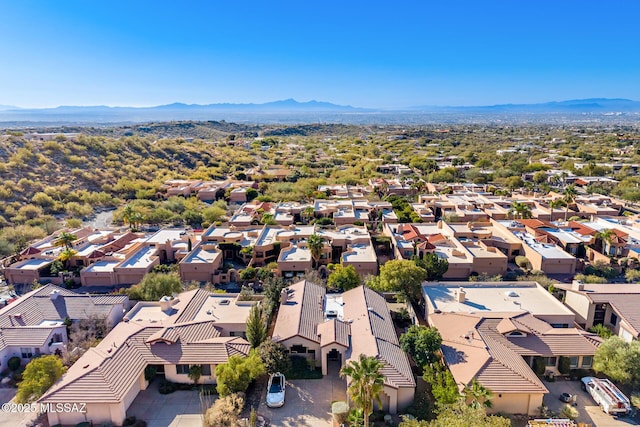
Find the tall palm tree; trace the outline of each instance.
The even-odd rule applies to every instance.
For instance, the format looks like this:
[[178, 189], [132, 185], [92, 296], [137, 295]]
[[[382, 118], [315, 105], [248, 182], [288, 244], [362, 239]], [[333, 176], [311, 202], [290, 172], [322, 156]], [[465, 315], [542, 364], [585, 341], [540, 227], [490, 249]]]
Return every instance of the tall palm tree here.
[[577, 195], [577, 191], [574, 184], [569, 184], [571, 185], [566, 186], [563, 192], [564, 197], [563, 199], [566, 204], [565, 215], [565, 219], [564, 217], [565, 223], [567, 220], [568, 213], [569, 207], [569, 205], [575, 202], [575, 199]]
[[123, 209], [122, 218], [125, 225], [129, 225], [131, 227], [129, 228], [134, 228], [132, 221], [132, 217], [134, 216], [136, 212], [133, 206], [127, 203], [124, 207]]
[[514, 218], [518, 218], [522, 219], [531, 217], [531, 211], [530, 207], [526, 204], [518, 201], [514, 201], [511, 205], [510, 212]]
[[53, 242], [53, 245], [59, 247], [63, 247], [67, 250], [73, 250], [73, 242], [77, 240], [77, 236], [71, 233], [64, 231], [62, 231], [56, 238]]
[[614, 229], [604, 229], [597, 232], [594, 236], [600, 243], [598, 246], [600, 247], [602, 252], [606, 255], [610, 255], [611, 247], [613, 240], [614, 236], [616, 235]]
[[549, 202], [549, 207], [551, 211], [551, 220], [553, 220], [553, 211], [558, 208], [564, 205], [564, 204], [563, 200], [558, 198], [559, 199], [554, 199]]
[[304, 222], [308, 224], [309, 222], [313, 217], [315, 213], [315, 210], [313, 206], [306, 206], [301, 212], [301, 218]]
[[475, 379], [473, 379], [470, 386], [466, 386], [464, 390], [465, 399], [470, 407], [477, 409], [491, 408], [492, 406], [491, 398], [493, 397], [493, 393], [487, 388], [483, 386]]
[[375, 401], [381, 409], [382, 405], [381, 395], [384, 387], [384, 375], [380, 372], [383, 366], [382, 362], [374, 357], [370, 357], [360, 354], [359, 360], [351, 360], [340, 370], [340, 376], [348, 378], [348, 384], [347, 392], [350, 398], [357, 407], [362, 409], [364, 417], [364, 426], [369, 427], [369, 417], [373, 412]]
[[310, 251], [315, 264], [315, 268], [317, 268], [317, 265], [322, 255], [324, 246], [324, 239], [318, 234], [314, 233], [308, 238], [307, 245]]

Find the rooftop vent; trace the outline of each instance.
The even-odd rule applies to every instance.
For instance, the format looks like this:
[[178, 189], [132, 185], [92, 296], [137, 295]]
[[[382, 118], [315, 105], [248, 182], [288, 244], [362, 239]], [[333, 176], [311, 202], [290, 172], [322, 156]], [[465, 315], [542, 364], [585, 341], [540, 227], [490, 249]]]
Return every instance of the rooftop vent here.
[[228, 305], [230, 304], [230, 300], [228, 299], [224, 299], [219, 301], [219, 305]]
[[59, 295], [59, 290], [53, 290], [49, 295], [51, 300], [56, 300]]
[[335, 318], [339, 315], [338, 314], [337, 310], [327, 310], [326, 313], [327, 318]]
[[507, 292], [506, 291], [506, 295], [509, 297], [519, 297], [519, 294], [516, 292], [512, 290]]
[[466, 299], [466, 293], [462, 287], [460, 287], [458, 291], [456, 296], [457, 300], [457, 302], [462, 303], [464, 303]]

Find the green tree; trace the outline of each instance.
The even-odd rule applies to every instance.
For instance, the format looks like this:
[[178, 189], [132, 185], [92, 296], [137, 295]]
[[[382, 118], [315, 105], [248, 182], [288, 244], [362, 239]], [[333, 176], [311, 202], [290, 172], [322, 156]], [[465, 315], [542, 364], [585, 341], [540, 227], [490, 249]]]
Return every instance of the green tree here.
[[351, 265], [346, 266], [336, 265], [334, 269], [329, 276], [327, 282], [329, 288], [339, 289], [343, 291], [347, 291], [361, 285], [361, 279], [355, 268]]
[[628, 384], [636, 384], [640, 379], [640, 341], [634, 340], [628, 343], [618, 336], [612, 336], [604, 341], [597, 349], [594, 358], [593, 369], [597, 371], [605, 374], [613, 380]]
[[252, 351], [247, 358], [235, 355], [229, 357], [228, 362], [216, 366], [215, 373], [217, 381], [217, 392], [222, 397], [239, 392], [245, 392], [251, 382], [261, 375], [265, 373], [265, 367], [257, 353]]
[[77, 236], [73, 234], [68, 232], [63, 231], [53, 240], [53, 245], [57, 247], [63, 247], [68, 250], [73, 250], [73, 242], [77, 240]]
[[416, 258], [415, 263], [426, 271], [426, 280], [431, 281], [436, 281], [442, 279], [443, 275], [447, 272], [449, 267], [449, 261], [445, 258], [441, 258], [435, 253], [425, 253], [422, 258]]
[[463, 401], [459, 400], [443, 408], [439, 411], [436, 419], [431, 421], [425, 421], [413, 420], [403, 417], [403, 421], [399, 425], [399, 427], [467, 427], [471, 426], [476, 427], [510, 427], [511, 423], [510, 419], [505, 417], [494, 415], [487, 415], [483, 408], [475, 408], [465, 405]]
[[313, 206], [305, 206], [307, 207], [303, 208], [300, 215], [302, 220], [307, 225], [314, 216], [315, 212], [315, 210]]
[[66, 371], [61, 359], [57, 356], [53, 355], [48, 355], [33, 359], [28, 363], [22, 376], [23, 380], [18, 385], [18, 390], [15, 398], [17, 403], [26, 403], [35, 401], [47, 391]]
[[531, 208], [525, 203], [520, 202], [516, 201], [513, 201], [509, 210], [513, 218], [522, 219], [531, 218]]
[[324, 245], [324, 241], [323, 237], [315, 233], [313, 233], [309, 238], [307, 242], [308, 247], [314, 262], [314, 268], [317, 268], [319, 262], [323, 253]]
[[275, 215], [271, 213], [267, 212], [268, 213], [263, 213], [261, 217], [261, 223], [264, 225], [276, 225], [277, 223], [275, 219]]
[[461, 397], [456, 383], [450, 371], [439, 362], [424, 366], [423, 379], [430, 384], [432, 394], [435, 399], [437, 407], [440, 409], [459, 401]]
[[265, 366], [266, 372], [270, 374], [278, 372], [286, 372], [290, 368], [291, 362], [286, 347], [283, 345], [270, 340], [264, 340], [259, 346], [257, 351]]
[[247, 339], [250, 343], [252, 348], [257, 348], [266, 338], [267, 334], [263, 311], [261, 305], [256, 304], [251, 307], [247, 321], [247, 326], [246, 331]]
[[364, 425], [369, 427], [369, 417], [373, 412], [375, 401], [381, 409], [382, 407], [381, 395], [384, 387], [384, 377], [381, 372], [383, 365], [381, 361], [374, 357], [369, 357], [361, 354], [358, 360], [352, 360], [342, 367], [340, 373], [341, 377], [348, 377], [348, 382], [347, 393], [358, 409], [362, 409], [364, 417]]
[[597, 324], [590, 328], [589, 327], [589, 332], [595, 333], [602, 338], [605, 339], [609, 338], [613, 336], [613, 331], [605, 326], [601, 324]]
[[566, 186], [563, 192], [563, 201], [564, 201], [566, 205], [565, 210], [565, 217], [564, 219], [566, 223], [569, 209], [569, 205], [574, 203], [578, 193], [577, 192], [575, 185], [571, 184], [571, 185]]
[[177, 273], [160, 273], [152, 272], [144, 276], [141, 282], [137, 285], [133, 286], [126, 291], [130, 298], [134, 300], [151, 301], [157, 301], [164, 296], [172, 296], [173, 294], [181, 292], [182, 287], [180, 278]]
[[597, 232], [596, 232], [594, 236], [596, 240], [596, 246], [603, 254], [608, 255], [614, 255], [611, 250], [614, 237], [616, 235], [614, 229], [603, 229]]
[[410, 260], [392, 260], [387, 262], [381, 267], [379, 276], [374, 280], [370, 282], [370, 287], [375, 290], [381, 292], [403, 292], [414, 301], [419, 301], [421, 294], [421, 285], [426, 277], [426, 271]]
[[401, 335], [399, 340], [402, 350], [410, 355], [419, 367], [423, 368], [429, 364], [436, 362], [438, 359], [437, 353], [440, 349], [442, 339], [436, 328], [419, 325], [412, 325], [405, 333]]
[[464, 393], [467, 404], [472, 407], [477, 409], [481, 409], [490, 408], [493, 406], [491, 400], [494, 394], [488, 389], [483, 386], [474, 378], [470, 385], [465, 386]]
[[202, 366], [200, 365], [193, 365], [189, 368], [188, 377], [195, 383], [193, 384], [197, 384], [202, 374]]

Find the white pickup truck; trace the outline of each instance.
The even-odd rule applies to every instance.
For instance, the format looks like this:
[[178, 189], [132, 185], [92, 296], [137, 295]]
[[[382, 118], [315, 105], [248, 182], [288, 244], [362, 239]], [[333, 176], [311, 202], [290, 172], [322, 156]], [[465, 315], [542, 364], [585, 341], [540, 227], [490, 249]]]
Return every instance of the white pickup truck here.
[[627, 414], [631, 409], [631, 405], [629, 400], [609, 379], [600, 379], [593, 377], [584, 377], [581, 379], [583, 389], [589, 392], [592, 397], [604, 412], [613, 415]]

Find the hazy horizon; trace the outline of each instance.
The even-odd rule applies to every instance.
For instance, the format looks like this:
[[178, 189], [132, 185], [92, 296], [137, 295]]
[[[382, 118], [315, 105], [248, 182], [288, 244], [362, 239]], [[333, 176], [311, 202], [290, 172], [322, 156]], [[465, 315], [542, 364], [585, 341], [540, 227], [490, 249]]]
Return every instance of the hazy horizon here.
[[0, 3], [0, 13], [4, 18], [0, 38], [11, 42], [0, 44], [4, 65], [0, 70], [3, 87], [0, 104], [28, 108], [48, 108], [60, 106], [125, 106], [144, 107], [170, 104], [263, 103], [292, 98], [302, 102], [314, 100], [364, 108], [404, 108], [414, 106], [472, 106], [506, 104], [528, 104], [588, 98], [615, 98], [640, 99], [640, 59], [635, 52], [640, 38], [633, 19], [640, 11], [640, 3], [615, 0], [607, 3], [569, 0], [564, 2], [543, 1], [532, 3], [498, 1], [489, 3], [461, 0], [451, 3], [409, 1], [401, 4], [329, 1], [320, 4], [287, 1], [271, 2], [213, 3], [202, 1], [176, 2], [97, 2], [32, 0]]

